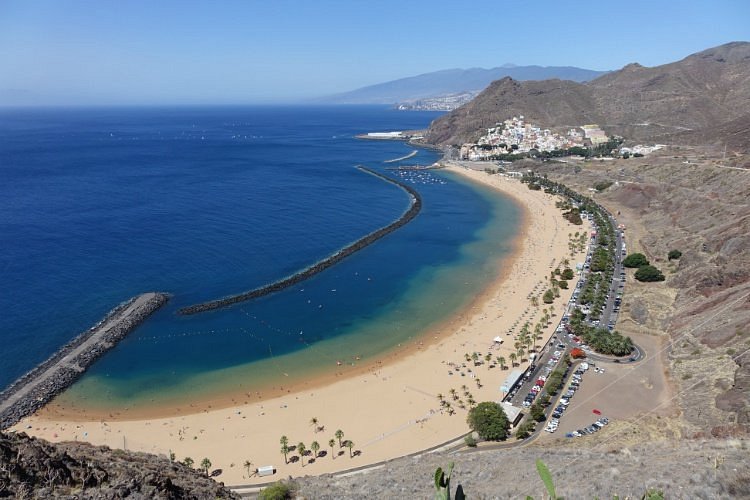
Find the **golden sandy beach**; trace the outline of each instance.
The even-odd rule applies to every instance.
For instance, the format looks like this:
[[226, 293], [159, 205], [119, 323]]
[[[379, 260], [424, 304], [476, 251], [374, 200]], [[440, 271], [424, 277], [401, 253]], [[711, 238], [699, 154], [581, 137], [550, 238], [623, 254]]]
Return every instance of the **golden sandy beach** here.
[[[228, 400], [222, 409], [204, 409], [198, 413], [137, 420], [116, 420], [59, 418], [45, 409], [12, 428], [52, 441], [79, 440], [95, 444], [167, 455], [173, 451], [179, 461], [189, 456], [198, 464], [205, 457], [224, 472], [217, 479], [229, 485], [261, 483], [290, 476], [311, 475], [348, 469], [408, 454], [438, 445], [467, 433], [466, 412], [453, 401], [454, 415], [441, 410], [436, 396], [440, 393], [452, 401], [450, 390], [454, 388], [462, 399], [466, 389], [477, 402], [501, 399], [500, 386], [511, 371], [470, 364], [454, 370], [447, 363], [465, 364], [464, 353], [505, 357], [509, 366], [514, 334], [526, 320], [533, 326], [545, 306], [533, 307], [528, 297], [544, 293], [550, 271], [569, 255], [569, 234], [587, 230], [587, 226], [573, 226], [563, 219], [555, 204], [556, 198], [540, 191], [531, 191], [517, 180], [451, 165], [446, 168], [493, 187], [516, 200], [524, 209], [524, 219], [514, 255], [506, 260], [505, 271], [468, 310], [438, 331], [427, 333], [401, 354], [387, 356], [377, 365], [351, 372], [350, 376], [317, 381], [284, 396], [233, 406]], [[314, 440], [326, 454], [309, 463], [310, 455], [304, 458], [304, 466], [299, 462], [285, 464], [278, 439], [285, 434], [291, 446], [303, 441], [308, 450]], [[572, 287], [555, 300], [553, 320], [544, 332], [545, 341], [553, 332], [559, 316], [572, 293]], [[344, 438], [353, 440], [354, 457], [336, 443], [333, 458], [328, 443], [338, 428], [344, 431]], [[273, 464], [277, 471], [273, 477], [249, 477], [244, 462], [251, 461], [252, 468]], [[493, 338], [499, 334], [506, 342], [492, 350]], [[319, 426], [309, 423], [314, 416]]]

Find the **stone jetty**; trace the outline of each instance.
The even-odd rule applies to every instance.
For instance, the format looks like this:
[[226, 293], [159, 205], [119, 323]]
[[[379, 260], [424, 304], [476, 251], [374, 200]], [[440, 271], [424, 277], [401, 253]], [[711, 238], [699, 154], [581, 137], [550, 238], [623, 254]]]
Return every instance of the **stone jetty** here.
[[324, 259], [290, 276], [270, 284], [239, 294], [186, 307], [179, 310], [179, 314], [188, 315], [216, 309], [271, 294], [303, 281], [319, 273], [341, 261], [345, 258], [364, 248], [390, 233], [403, 226], [415, 218], [421, 210], [422, 202], [420, 195], [415, 189], [397, 180], [363, 166], [357, 166], [358, 169], [397, 186], [405, 191], [410, 196], [411, 202], [409, 207], [400, 217], [390, 224], [372, 232]]
[[48, 359], [20, 378], [0, 393], [0, 429], [6, 429], [40, 408], [78, 379], [92, 363], [114, 346], [148, 317], [168, 301], [169, 296], [163, 293], [149, 292], [137, 296], [113, 309], [101, 321], [66, 344]]

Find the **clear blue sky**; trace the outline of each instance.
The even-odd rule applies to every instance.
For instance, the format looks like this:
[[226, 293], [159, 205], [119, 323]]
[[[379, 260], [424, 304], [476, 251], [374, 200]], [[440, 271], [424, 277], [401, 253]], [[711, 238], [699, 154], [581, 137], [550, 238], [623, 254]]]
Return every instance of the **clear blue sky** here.
[[670, 62], [704, 49], [732, 41], [750, 40], [750, 1], [633, 0], [623, 1], [513, 1], [319, 0], [171, 1], [147, 0], [86, 1], [0, 0], [0, 104], [137, 104], [286, 102], [344, 91], [394, 79], [447, 68], [494, 67], [505, 63], [577, 66], [592, 69], [616, 69], [634, 61], [649, 66]]

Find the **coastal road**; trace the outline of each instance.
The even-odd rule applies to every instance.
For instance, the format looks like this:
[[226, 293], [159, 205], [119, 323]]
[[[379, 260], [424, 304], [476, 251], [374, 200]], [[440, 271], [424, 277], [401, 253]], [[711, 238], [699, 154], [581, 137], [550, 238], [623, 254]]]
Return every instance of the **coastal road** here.
[[107, 345], [103, 340], [106, 334], [112, 329], [145, 306], [152, 300], [156, 298], [158, 293], [150, 292], [138, 296], [125, 308], [107, 319], [100, 325], [79, 345], [73, 348], [57, 361], [13, 393], [0, 403], [0, 414], [30, 395], [34, 389], [46, 383], [54, 380], [60, 370], [66, 368], [81, 372], [85, 369], [76, 362], [80, 355], [102, 345]]

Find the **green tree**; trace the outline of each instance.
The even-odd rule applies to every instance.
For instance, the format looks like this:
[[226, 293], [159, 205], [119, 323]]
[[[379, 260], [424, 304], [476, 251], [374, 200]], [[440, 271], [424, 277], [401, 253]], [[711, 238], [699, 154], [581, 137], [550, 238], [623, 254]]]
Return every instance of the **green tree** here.
[[530, 408], [530, 417], [534, 420], [538, 422], [542, 422], [542, 421], [546, 420], [544, 413], [543, 407], [538, 403], [533, 403]]
[[645, 255], [638, 253], [632, 253], [627, 256], [622, 262], [623, 266], [630, 268], [639, 268], [646, 265], [649, 265], [649, 262]]
[[336, 443], [336, 442], [333, 438], [329, 440], [328, 444], [331, 449], [331, 453], [332, 459], [335, 459], [334, 452], [334, 447]]
[[509, 357], [511, 361], [512, 366], [515, 366], [515, 361], [516, 361], [518, 357], [516, 353], [517, 352], [511, 352], [509, 355]]
[[347, 440], [345, 443], [346, 446], [349, 450], [350, 454], [350, 458], [354, 457], [353, 456], [352, 451], [353, 446], [354, 448], [354, 444], [352, 440]]
[[318, 442], [317, 441], [313, 441], [310, 446], [311, 450], [313, 454], [313, 458], [317, 458], [318, 456], [318, 452], [320, 448], [320, 446]]
[[553, 303], [555, 296], [553, 290], [549, 289], [544, 293], [543, 297], [543, 301], [545, 304], [549, 304]]
[[340, 449], [342, 446], [342, 441], [341, 441], [344, 436], [344, 432], [340, 429], [335, 432], [335, 436], [338, 440]]
[[303, 442], [299, 442], [297, 446], [297, 452], [299, 453], [301, 464], [304, 468], [304, 457], [307, 450]]
[[657, 268], [651, 265], [644, 265], [637, 270], [635, 274], [635, 278], [639, 281], [644, 282], [650, 282], [665, 281], [665, 276]]
[[190, 457], [185, 457], [182, 462], [185, 465], [190, 468], [192, 468], [194, 464], [194, 460]]
[[493, 441], [503, 440], [507, 438], [510, 423], [503, 409], [498, 403], [492, 402], [482, 402], [470, 410], [467, 418], [467, 422], [470, 428], [477, 433], [481, 439]]
[[250, 469], [253, 464], [248, 460], [246, 460], [243, 465], [246, 469], [248, 477], [250, 477]]
[[668, 260], [674, 260], [678, 259], [682, 256], [682, 252], [678, 250], [670, 250], [668, 254]]
[[316, 432], [317, 434], [319, 421], [317, 417], [312, 417], [310, 421], [310, 426], [311, 424], [314, 428], [314, 432]]
[[209, 469], [210, 469], [212, 465], [211, 461], [207, 458], [203, 458], [200, 464], [206, 475], [207, 477], [209, 474]]

